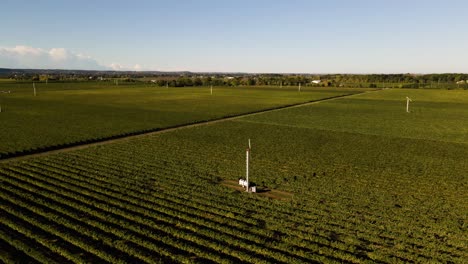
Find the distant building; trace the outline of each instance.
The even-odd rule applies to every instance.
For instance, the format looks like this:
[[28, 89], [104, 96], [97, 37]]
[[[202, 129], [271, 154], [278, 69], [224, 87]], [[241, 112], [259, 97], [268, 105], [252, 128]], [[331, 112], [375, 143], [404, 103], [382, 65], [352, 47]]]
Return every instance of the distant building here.
[[457, 84], [461, 84], [468, 83], [468, 81], [464, 80], [462, 80], [455, 83]]
[[320, 84], [321, 82], [321, 80], [313, 80], [312, 83], [316, 84]]

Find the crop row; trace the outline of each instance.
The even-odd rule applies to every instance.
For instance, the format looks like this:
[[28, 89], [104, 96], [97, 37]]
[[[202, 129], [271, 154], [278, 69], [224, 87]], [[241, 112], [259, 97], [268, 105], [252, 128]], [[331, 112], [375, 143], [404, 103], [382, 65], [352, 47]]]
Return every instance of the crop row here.
[[[191, 233], [189, 238], [199, 237], [198, 243], [202, 242], [202, 240], [205, 240], [205, 243], [209, 243], [215, 239], [215, 237], [219, 237], [222, 233], [216, 232], [213, 234], [209, 234], [209, 228], [199, 224], [196, 224], [196, 218], [189, 222], [180, 218], [178, 220], [176, 215], [167, 216], [167, 213], [172, 213], [169, 211], [159, 211], [158, 214], [148, 214], [146, 210], [141, 210], [143, 209], [136, 206], [125, 205], [124, 208], [130, 208], [127, 210], [133, 210], [131, 217], [135, 219], [135, 217], [139, 216], [141, 217], [136, 218], [140, 225], [147, 225], [148, 222], [153, 223], [152, 228], [159, 227], [161, 226], [161, 222], [157, 222], [154, 220], [164, 221], [168, 225], [173, 225], [175, 219], [179, 227], [177, 227], [188, 233], [192, 230], [196, 230], [198, 234]], [[88, 200], [88, 202], [99, 198], [95, 198], [85, 197], [81, 195], [77, 194], [80, 200]], [[123, 214], [125, 212], [120, 212], [120, 210], [125, 211], [125, 209], [118, 210], [115, 206], [118, 206], [117, 202], [113, 204], [112, 210]], [[232, 237], [225, 235], [224, 239], [229, 239], [228, 241], [232, 243], [237, 243], [235, 238], [233, 241]], [[180, 231], [174, 230], [171, 234], [175, 236], [185, 234], [180, 234]], [[204, 236], [199, 233], [211, 235], [207, 239], [203, 239]], [[217, 250], [221, 252], [227, 249], [217, 248]], [[101, 205], [106, 201], [103, 200], [98, 200]], [[248, 248], [255, 248], [254, 244], [249, 246]], [[217, 242], [222, 245], [222, 240]], [[264, 258], [270, 254], [265, 254]], [[183, 230], [184, 226], [187, 230]], [[164, 216], [169, 217], [165, 219]], [[235, 246], [237, 245], [231, 245], [231, 247]], [[69, 191], [67, 194], [71, 193]], [[205, 249], [204, 251], [209, 251]], [[251, 256], [248, 258], [253, 258]], [[148, 228], [151, 226], [147, 226]], [[244, 256], [248, 257], [248, 255]], [[229, 249], [230, 247], [226, 248]]]
[[[8, 169], [5, 173], [23, 176], [15, 180], [16, 184], [26, 178], [28, 182], [34, 177], [34, 184], [46, 189], [34, 189], [31, 194], [64, 190], [67, 196], [56, 197], [55, 201], [62, 201], [72, 193], [77, 201], [84, 201], [82, 212], [89, 212], [89, 204], [93, 205], [107, 203], [114, 213], [116, 206], [125, 204], [124, 209], [130, 211], [133, 216], [141, 216], [135, 221], [140, 225], [149, 221], [155, 224], [144, 228], [161, 227], [161, 221], [168, 225], [176, 222], [178, 226], [167, 234], [184, 233], [189, 235], [179, 239], [196, 239], [196, 245], [203, 244], [206, 248], [188, 250], [191, 254], [217, 262], [229, 260], [229, 256], [236, 256], [245, 261], [253, 261], [252, 256], [260, 256], [255, 261], [264, 261], [273, 256], [269, 261], [288, 262], [291, 258], [325, 260], [316, 256], [322, 254], [330, 261], [337, 257], [336, 261], [346, 261], [357, 262], [367, 259], [364, 255], [355, 257], [362, 243], [371, 243], [375, 245], [389, 246], [383, 241], [388, 241], [390, 236], [396, 239], [399, 234], [392, 235], [387, 232], [371, 232], [359, 226], [359, 221], [353, 226], [352, 221], [333, 217], [346, 212], [328, 212], [320, 209], [303, 211], [290, 217], [285, 217], [292, 212], [288, 207], [281, 207], [276, 210], [268, 203], [256, 202], [255, 214], [240, 210], [228, 202], [236, 199], [222, 199], [223, 195], [216, 193], [216, 188], [205, 188], [215, 199], [206, 199], [203, 193], [194, 190], [203, 190], [206, 183], [203, 180], [189, 183], [182, 178], [194, 174], [184, 170], [180, 171], [166, 162], [167, 170], [157, 167], [146, 171], [158, 171], [157, 177], [161, 191], [139, 191], [147, 182], [145, 178], [152, 176], [139, 173], [139, 178], [125, 177], [118, 179], [123, 174], [132, 174], [131, 164], [121, 160], [118, 168], [119, 174], [112, 170], [114, 164], [101, 159], [98, 163], [93, 162], [97, 157], [90, 157], [89, 161], [82, 157], [77, 160], [67, 162], [53, 159], [44, 163], [31, 163]], [[263, 217], [271, 211], [275, 212], [281, 222], [287, 219], [293, 227], [285, 231], [269, 230], [257, 224], [270, 225], [270, 220]], [[210, 250], [214, 246], [207, 241], [217, 241], [227, 249], [238, 248], [237, 252], [223, 250], [226, 254], [215, 258]], [[345, 240], [346, 244], [339, 241], [347, 238], [354, 228], [364, 240]], [[421, 260], [421, 256], [415, 256], [410, 251], [399, 257], [404, 260]], [[163, 241], [164, 245], [181, 249], [185, 246], [171, 241]], [[181, 197], [176, 190], [186, 193], [192, 192], [190, 199]], [[232, 211], [235, 218], [224, 218]], [[104, 217], [96, 221], [96, 224], [108, 220]], [[49, 203], [45, 203], [44, 208], [55, 208]], [[245, 241], [244, 244], [232, 244], [232, 241]], [[331, 230], [336, 238], [330, 243]], [[247, 251], [244, 255], [239, 254], [240, 248]], [[175, 253], [170, 251], [166, 257], [173, 257]], [[181, 261], [191, 256], [182, 254]], [[74, 205], [68, 212], [72, 212], [78, 205]], [[72, 215], [68, 217], [77, 218], [79, 215]], [[156, 214], [158, 222], [153, 222]], [[322, 224], [315, 223], [325, 219]], [[309, 221], [316, 222], [308, 226]], [[142, 255], [138, 252], [134, 257]], [[306, 252], [316, 252], [311, 255]], [[203, 252], [210, 256], [203, 256]], [[121, 221], [130, 221], [128, 218]], [[215, 251], [221, 250], [215, 247]], [[129, 171], [119, 171], [125, 169]]]
[[[337, 211], [329, 208], [326, 203], [318, 208], [307, 208], [297, 219], [298, 222], [306, 223], [310, 221], [317, 221], [319, 217], [327, 217], [331, 223], [337, 220], [342, 222], [343, 229], [349, 229], [353, 224], [357, 227], [359, 232], [365, 232], [374, 226], [378, 233], [389, 232], [395, 234], [389, 236], [396, 238], [405, 236], [404, 222], [397, 218], [390, 223], [382, 220], [388, 218], [388, 216], [383, 217], [386, 211], [377, 212], [361, 210], [348, 210], [351, 208], [343, 208], [344, 210]], [[152, 161], [146, 165], [144, 160], [140, 157], [140, 164], [146, 168], [145, 171], [164, 171], [171, 170], [171, 165], [164, 161], [164, 167], [151, 167], [158, 162]], [[419, 233], [418, 230], [414, 230], [412, 237], [416, 236], [413, 242], [417, 245], [421, 239], [427, 240], [426, 233]], [[178, 177], [172, 177], [169, 175], [167, 179], [172, 184], [179, 180], [178, 185], [178, 190], [182, 189], [185, 180]], [[209, 191], [209, 188], [205, 187], [208, 183], [200, 181], [200, 189], [205, 188], [205, 191]], [[99, 164], [94, 162], [89, 165], [94, 170], [100, 167]], [[119, 162], [119, 170], [124, 170], [122, 166], [126, 163], [124, 159]], [[112, 162], [112, 155], [108, 158], [100, 158], [101, 161], [108, 159], [106, 162]], [[132, 179], [126, 176], [127, 183], [136, 184]], [[128, 174], [131, 174], [132, 163], [126, 164], [129, 170]], [[163, 181], [163, 174], [159, 173], [158, 177], [158, 181]], [[199, 195], [203, 198], [203, 194], [194, 193], [190, 195], [193, 200], [195, 195]], [[227, 208], [226, 210], [236, 211], [236, 208]], [[363, 227], [361, 222], [367, 222], [367, 226]], [[187, 170], [180, 174], [191, 174]], [[175, 193], [174, 197], [180, 197], [179, 193]], [[303, 209], [294, 208], [294, 211], [303, 210]], [[99, 158], [91, 156], [91, 160]], [[215, 191], [209, 195], [217, 195]], [[286, 214], [290, 214], [291, 210], [287, 210]], [[278, 209], [284, 209], [289, 207], [282, 207]], [[424, 227], [426, 232], [428, 227]], [[222, 195], [218, 198], [221, 200]], [[386, 235], [378, 235], [384, 237]], [[84, 158], [81, 158], [82, 163]], [[386, 227], [383, 229], [383, 224]], [[387, 236], [386, 240], [390, 239]], [[272, 206], [267, 209], [270, 210]], [[142, 174], [142, 172], [137, 173]]]

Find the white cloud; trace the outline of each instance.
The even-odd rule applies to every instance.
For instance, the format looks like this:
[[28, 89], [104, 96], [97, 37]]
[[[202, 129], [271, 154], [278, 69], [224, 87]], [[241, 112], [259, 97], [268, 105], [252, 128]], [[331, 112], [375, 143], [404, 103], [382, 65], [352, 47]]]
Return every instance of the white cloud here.
[[141, 65], [137, 64], [135, 64], [133, 68], [133, 70], [137, 71], [141, 71], [142, 69]]
[[142, 71], [147, 69], [145, 68], [139, 64], [135, 64], [134, 66], [128, 66], [117, 63], [113, 63], [107, 66], [113, 70], [118, 71]]
[[107, 65], [101, 64], [95, 59], [87, 55], [73, 52], [64, 48], [58, 48], [44, 49], [31, 47], [29, 46], [18, 45], [14, 47], [0, 47], [0, 68], [11, 68], [34, 69], [63, 69], [104, 70], [127, 71], [140, 71], [148, 69], [138, 64], [132, 66], [115, 63]]
[[0, 67], [7, 68], [56, 69], [74, 69], [97, 70], [108, 70], [109, 68], [101, 64], [96, 60], [89, 56], [72, 52], [64, 48], [52, 48], [49, 50], [19, 45], [14, 47], [0, 47]]
[[117, 63], [113, 63], [108, 66], [113, 70], [117, 71], [119, 70], [123, 70], [124, 68], [123, 66]]
[[[53, 48], [48, 52], [51, 58], [56, 61], [64, 61], [68, 59], [69, 57], [73, 57], [73, 54], [69, 54], [69, 52], [63, 48]], [[82, 59], [82, 57], [75, 55], [78, 58]]]

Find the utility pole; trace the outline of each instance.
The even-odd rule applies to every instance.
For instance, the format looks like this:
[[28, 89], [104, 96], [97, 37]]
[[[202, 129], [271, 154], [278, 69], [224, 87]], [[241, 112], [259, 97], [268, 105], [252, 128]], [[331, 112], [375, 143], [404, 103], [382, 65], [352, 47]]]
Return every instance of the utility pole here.
[[412, 101], [409, 97], [406, 97], [407, 101], [406, 110], [407, 113], [409, 113], [409, 102]]
[[246, 191], [249, 192], [249, 157], [250, 151], [249, 147], [246, 151]]

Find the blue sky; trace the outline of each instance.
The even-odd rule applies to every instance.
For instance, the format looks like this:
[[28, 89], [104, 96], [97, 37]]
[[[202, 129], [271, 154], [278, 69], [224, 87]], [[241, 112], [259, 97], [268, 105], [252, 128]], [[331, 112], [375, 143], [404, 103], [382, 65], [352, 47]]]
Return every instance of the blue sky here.
[[343, 73], [399, 73], [468, 72], [468, 1], [460, 0], [433, 1], [405, 0], [385, 0], [327, 1], [302, 0], [278, 1], [246, 0], [231, 1], [215, 0], [184, 1], [180, 0], [166, 1], [94, 1], [82, 0], [40, 1], [2, 0], [0, 22], [0, 67], [27, 68], [106, 69], [215, 71], [224, 72]]

